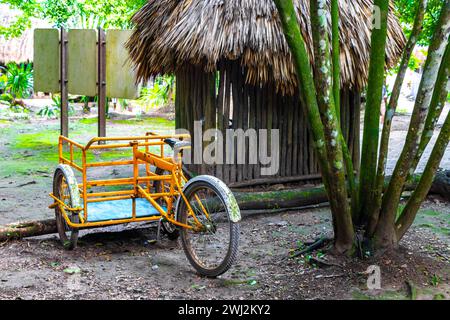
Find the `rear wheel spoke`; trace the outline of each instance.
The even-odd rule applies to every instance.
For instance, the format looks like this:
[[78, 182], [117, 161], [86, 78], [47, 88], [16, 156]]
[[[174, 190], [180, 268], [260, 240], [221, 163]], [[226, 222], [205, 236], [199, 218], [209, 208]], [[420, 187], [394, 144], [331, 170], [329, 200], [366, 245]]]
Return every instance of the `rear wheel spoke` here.
[[[224, 195], [230, 194], [227, 192], [220, 192], [210, 181], [202, 181], [199, 177], [197, 181], [193, 182], [184, 192], [186, 198], [196, 218], [190, 216], [188, 207], [184, 201], [180, 203], [178, 214], [182, 223], [190, 223], [197, 220], [201, 223], [201, 227], [196, 229], [182, 229], [182, 243], [189, 260], [198, 271], [204, 275], [211, 276], [216, 276], [226, 271], [234, 260], [236, 255], [237, 250], [238, 226], [230, 220], [230, 214], [227, 208], [230, 207], [226, 202], [230, 200]], [[201, 178], [208, 180], [207, 176]]]

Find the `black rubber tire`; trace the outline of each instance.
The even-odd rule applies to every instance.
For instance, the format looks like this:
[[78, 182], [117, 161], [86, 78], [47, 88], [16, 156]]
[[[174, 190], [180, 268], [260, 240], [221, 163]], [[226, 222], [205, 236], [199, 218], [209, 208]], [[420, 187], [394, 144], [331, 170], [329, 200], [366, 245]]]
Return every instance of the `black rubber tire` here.
[[[181, 238], [182, 245], [188, 260], [200, 275], [213, 278], [225, 273], [233, 264], [237, 258], [239, 237], [239, 223], [233, 222], [230, 215], [227, 204], [228, 199], [221, 193], [212, 181], [209, 176], [197, 176], [191, 184], [187, 185], [184, 191], [183, 191], [187, 199], [190, 199], [192, 193], [202, 188], [209, 188], [215, 192], [226, 208], [229, 219], [230, 229], [230, 240], [227, 253], [220, 265], [212, 269], [208, 269], [204, 267], [196, 260], [195, 255], [192, 251], [192, 247], [188, 239], [187, 232], [188, 232], [186, 228], [180, 228]], [[179, 222], [186, 223], [187, 219], [187, 207], [184, 201], [181, 198], [177, 207], [177, 218]]]
[[[180, 235], [179, 227], [175, 225], [174, 225], [168, 221], [163, 220], [161, 223], [163, 233], [166, 234], [169, 239], [170, 240], [174, 241], [178, 239]], [[154, 184], [155, 193], [159, 193], [162, 192], [162, 181], [155, 181]], [[168, 174], [167, 172], [160, 168], [156, 168], [155, 173], [155, 174], [160, 175]], [[157, 201], [160, 203], [158, 204], [162, 205], [164, 201], [164, 200], [161, 199]], [[175, 205], [175, 201], [174, 199], [174, 203]]]
[[[70, 250], [74, 250], [77, 246], [78, 239], [79, 233], [79, 229], [69, 227], [66, 222], [58, 206], [55, 206], [55, 216], [56, 224], [60, 240], [65, 249]], [[55, 171], [53, 181], [53, 194], [60, 200], [60, 188], [59, 188], [63, 178], [68, 182], [68, 178], [65, 172], [58, 167]], [[79, 223], [79, 217], [77, 213], [72, 213], [71, 221], [75, 223]], [[70, 206], [74, 207], [72, 196], [71, 194], [70, 199]], [[71, 233], [68, 237], [67, 232]]]

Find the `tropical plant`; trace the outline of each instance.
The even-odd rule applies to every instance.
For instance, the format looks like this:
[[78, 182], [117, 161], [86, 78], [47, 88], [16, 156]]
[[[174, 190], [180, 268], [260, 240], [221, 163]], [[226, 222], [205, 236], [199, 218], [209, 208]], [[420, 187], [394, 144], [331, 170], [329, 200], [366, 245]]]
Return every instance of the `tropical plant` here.
[[7, 78], [5, 74], [1, 73], [0, 74], [0, 93], [4, 92], [6, 88], [7, 80]]
[[118, 102], [122, 109], [123, 110], [127, 110], [129, 108], [130, 104], [128, 100], [126, 99], [120, 99], [122, 98], [118, 99]]
[[20, 99], [28, 97], [32, 93], [33, 85], [33, 72], [31, 64], [23, 64], [18, 65], [12, 62], [7, 64], [6, 68], [4, 67], [0, 67], [3, 71], [6, 78], [6, 82], [4, 86], [4, 90], [14, 96], [15, 99]]
[[44, 118], [52, 118], [56, 117], [60, 114], [60, 110], [56, 105], [52, 104], [53, 105], [43, 107], [43, 108], [38, 111], [37, 114], [38, 115]]
[[155, 78], [154, 82], [152, 87], [148, 88], [145, 87], [141, 89], [140, 98], [138, 99], [141, 104], [147, 107], [155, 107], [162, 106], [171, 102], [175, 99], [175, 89], [174, 91], [175, 83], [175, 77], [172, 75], [165, 75], [163, 76], [159, 76]]
[[30, 110], [26, 108], [23, 102], [23, 101], [15, 99], [10, 93], [4, 93], [0, 95], [0, 104], [8, 106], [10, 111], [14, 113], [28, 113], [31, 111]]
[[38, 115], [42, 117], [49, 118], [57, 117], [60, 113], [61, 109], [61, 97], [58, 95], [53, 95], [52, 98], [52, 104], [44, 107], [37, 112], [37, 116]]
[[50, 0], [31, 1], [15, 0], [0, 0], [0, 3], [8, 4], [13, 9], [18, 9], [22, 14], [18, 16], [17, 20], [8, 26], [0, 26], [0, 35], [7, 37], [19, 37], [25, 30], [31, 26], [31, 18], [36, 18], [43, 19], [52, 23], [55, 27], [82, 28], [95, 28], [99, 27], [108, 28], [130, 28], [130, 18], [136, 10], [145, 4], [147, 0], [62, 0], [58, 1]]
[[[420, 206], [428, 192], [450, 139], [450, 112], [446, 117], [428, 161], [414, 192], [397, 215], [403, 189], [415, 170], [419, 161], [433, 134], [437, 120], [441, 114], [447, 97], [450, 59], [450, 0], [443, 1], [440, 12], [430, 44], [429, 51], [404, 147], [390, 180], [386, 186], [385, 173], [391, 126], [412, 52], [422, 32], [423, 21], [427, 6], [427, 0], [417, 0], [414, 7], [415, 17], [408, 41], [404, 50], [395, 84], [391, 94], [381, 134], [379, 126], [383, 84], [385, 80], [385, 57], [387, 37], [387, 19], [389, 12], [389, 0], [374, 0], [374, 12], [378, 12], [380, 20], [379, 27], [373, 28], [371, 38], [370, 61], [362, 147], [361, 167], [358, 179], [353, 172], [353, 164], [342, 136], [339, 121], [339, 100], [336, 94], [340, 86], [338, 29], [339, 21], [339, 0], [331, 0], [331, 8], [322, 0], [310, 0], [311, 24], [316, 71], [312, 70], [304, 39], [301, 32], [292, 0], [274, 0], [282, 22], [283, 31], [295, 62], [298, 80], [305, 103], [304, 113], [308, 118], [331, 208], [334, 233], [334, 252], [344, 254], [358, 253], [362, 256], [395, 248], [413, 222]], [[332, 25], [330, 38], [327, 21], [330, 15]]]
[[83, 113], [89, 114], [90, 112], [89, 102], [91, 98], [87, 96], [83, 96], [80, 98], [80, 102], [83, 103]]
[[[418, 36], [418, 44], [428, 46], [431, 41], [439, 19], [439, 14], [442, 7], [444, 1], [440, 0], [429, 0], [425, 11], [423, 20], [422, 25], [423, 30]], [[410, 35], [414, 24], [415, 19], [417, 0], [394, 0], [395, 7], [399, 17], [404, 26], [404, 30], [408, 37]]]
[[421, 59], [416, 56], [417, 55], [412, 54], [411, 57], [411, 58], [408, 64], [408, 68], [413, 71], [415, 71], [420, 68], [421, 62], [422, 62]]
[[0, 103], [4, 105], [10, 106], [12, 105], [14, 101], [14, 97], [11, 94], [7, 93], [2, 93], [0, 96]]
[[[59, 117], [61, 110], [61, 96], [59, 95], [52, 95], [52, 104], [51, 104], [40, 109], [36, 114], [42, 117], [49, 118]], [[73, 115], [74, 111], [74, 110], [73, 106], [69, 104], [69, 115]]]

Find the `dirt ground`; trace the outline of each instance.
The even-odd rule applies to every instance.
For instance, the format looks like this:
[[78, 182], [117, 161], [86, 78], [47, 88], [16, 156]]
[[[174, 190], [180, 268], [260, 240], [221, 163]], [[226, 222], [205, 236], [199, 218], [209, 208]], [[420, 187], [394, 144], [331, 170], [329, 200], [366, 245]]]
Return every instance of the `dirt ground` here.
[[[450, 298], [449, 275], [449, 256], [448, 235], [436, 233], [430, 228], [423, 225], [415, 225], [403, 241], [399, 252], [388, 254], [381, 259], [369, 259], [361, 263], [353, 259], [336, 261], [318, 251], [314, 256], [329, 262], [326, 265], [308, 262], [310, 256], [288, 259], [291, 250], [303, 243], [313, 240], [330, 229], [330, 214], [327, 208], [296, 212], [245, 217], [241, 224], [240, 239], [240, 251], [237, 264], [224, 275], [216, 279], [200, 278], [188, 262], [180, 245], [164, 237], [155, 244], [156, 226], [141, 226], [119, 231], [112, 229], [87, 233], [80, 240], [80, 246], [74, 251], [64, 251], [55, 235], [0, 244], [0, 299], [237, 299], [411, 299], [410, 282], [414, 299], [446, 299]], [[381, 290], [368, 290], [367, 285], [368, 274], [364, 274], [370, 265], [379, 265], [381, 272]], [[437, 199], [427, 201], [424, 207], [435, 212], [441, 212], [448, 217], [450, 208]]]
[[[399, 252], [387, 254], [381, 259], [369, 259], [362, 262], [351, 259], [336, 261], [319, 251], [314, 255], [327, 263], [314, 262], [314, 257], [304, 256], [294, 259], [288, 258], [291, 250], [330, 232], [331, 216], [328, 208], [319, 208], [287, 213], [246, 216], [241, 223], [240, 252], [237, 264], [224, 275], [216, 279], [200, 278], [189, 264], [179, 243], [163, 238], [155, 243], [156, 227], [152, 225], [117, 227], [85, 232], [76, 251], [64, 251], [55, 235], [0, 243], [0, 299], [264, 299], [450, 299], [449, 271], [450, 245], [450, 205], [439, 198], [429, 198], [424, 204], [414, 225], [402, 242]], [[47, 194], [51, 191], [52, 173], [57, 162], [55, 145], [58, 132], [58, 121], [44, 121], [29, 120], [12, 122], [8, 121], [0, 122], [0, 224], [21, 220], [53, 218], [53, 211], [47, 208], [51, 202]], [[157, 119], [134, 121], [122, 120], [109, 120], [108, 134], [115, 135], [129, 133], [141, 134], [149, 129], [164, 132], [172, 130], [173, 122]], [[397, 116], [394, 124], [388, 169], [392, 171], [393, 163], [403, 143], [409, 117]], [[71, 126], [72, 137], [83, 142], [95, 135], [95, 123], [89, 120], [76, 120]], [[381, 270], [381, 290], [367, 289], [367, 267], [377, 264]], [[440, 166], [450, 169], [450, 147]], [[94, 155], [104, 160], [111, 155]], [[120, 174], [112, 171], [104, 174], [115, 175]]]

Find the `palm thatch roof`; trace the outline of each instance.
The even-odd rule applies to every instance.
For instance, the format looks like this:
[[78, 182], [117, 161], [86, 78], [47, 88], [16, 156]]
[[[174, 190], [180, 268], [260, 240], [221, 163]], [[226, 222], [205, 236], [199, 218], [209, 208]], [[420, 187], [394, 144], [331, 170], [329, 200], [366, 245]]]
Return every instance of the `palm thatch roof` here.
[[[283, 92], [292, 93], [297, 85], [293, 61], [281, 27], [281, 23], [275, 6], [272, 0], [150, 0], [131, 18], [136, 28], [127, 45], [132, 60], [136, 68], [138, 80], [145, 80], [157, 74], [172, 73], [187, 63], [204, 66], [205, 71], [214, 71], [221, 60], [227, 59], [231, 60], [240, 59], [240, 64], [248, 69], [246, 83], [260, 85], [273, 80]], [[368, 77], [373, 0], [340, 0], [340, 25], [342, 86], [359, 89], [365, 86]], [[386, 63], [389, 68], [397, 63], [405, 44], [405, 38], [400, 25], [394, 14], [390, 13], [388, 20], [388, 38]], [[312, 63], [312, 39], [309, 21], [309, 0], [294, 0], [301, 29], [309, 50]]]
[[[30, 61], [33, 59], [33, 28], [49, 27], [49, 24], [40, 19], [31, 18], [32, 27], [24, 31], [20, 37], [6, 39], [6, 38], [0, 35], [0, 64], [4, 65], [9, 62], [14, 62], [18, 63]], [[0, 26], [8, 26], [15, 22], [20, 15], [20, 11], [11, 9], [5, 4], [0, 4]]]

